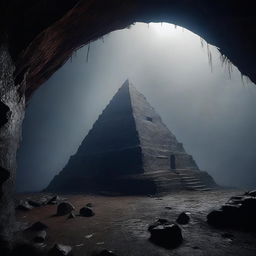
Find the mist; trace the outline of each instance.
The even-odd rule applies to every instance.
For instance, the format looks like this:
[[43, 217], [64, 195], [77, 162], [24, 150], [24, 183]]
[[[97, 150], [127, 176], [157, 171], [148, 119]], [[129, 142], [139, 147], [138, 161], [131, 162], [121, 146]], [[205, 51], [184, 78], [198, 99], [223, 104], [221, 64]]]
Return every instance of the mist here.
[[[128, 78], [139, 91], [144, 94], [149, 102], [161, 116], [164, 122], [179, 141], [183, 143], [187, 152], [193, 156], [201, 170], [206, 170], [221, 185], [246, 188], [250, 188], [256, 185], [256, 174], [255, 170], [256, 162], [256, 122], [255, 118], [256, 96], [256, 86], [249, 81], [243, 82], [239, 71], [234, 66], [230, 77], [228, 67], [222, 64], [218, 50], [212, 46], [207, 46], [206, 42], [201, 43], [201, 39], [195, 34], [185, 29], [169, 24], [149, 24], [137, 23], [130, 28], [113, 32], [101, 39], [91, 43], [88, 52], [88, 46], [83, 47], [74, 54], [71, 59], [37, 90], [29, 102], [23, 126], [23, 139], [18, 154], [18, 166], [16, 187], [17, 191], [38, 191], [46, 187], [51, 180], [65, 165], [71, 155], [75, 153], [83, 139], [91, 128], [93, 124], [121, 85]], [[212, 57], [212, 63], [209, 63], [209, 52]]]

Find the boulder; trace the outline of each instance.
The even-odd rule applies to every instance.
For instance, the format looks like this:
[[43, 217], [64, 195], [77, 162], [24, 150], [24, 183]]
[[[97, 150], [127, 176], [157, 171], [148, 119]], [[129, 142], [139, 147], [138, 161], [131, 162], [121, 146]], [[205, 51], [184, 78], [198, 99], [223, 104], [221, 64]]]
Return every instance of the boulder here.
[[39, 221], [37, 222], [36, 222], [29, 227], [28, 230], [35, 231], [40, 231], [45, 230], [49, 227], [47, 225]]
[[51, 250], [49, 251], [48, 255], [51, 256], [66, 256], [71, 254], [72, 248], [71, 246], [59, 244], [55, 244]]
[[240, 207], [242, 211], [243, 211], [247, 210], [245, 211], [256, 213], [256, 198], [254, 197], [249, 197], [251, 198], [247, 198], [243, 200], [241, 207]]
[[207, 222], [211, 225], [218, 227], [223, 227], [227, 226], [227, 219], [223, 211], [224, 210], [214, 210], [208, 214], [207, 217]]
[[179, 246], [182, 242], [183, 240], [181, 228], [176, 224], [175, 223], [171, 223], [168, 221], [162, 222], [162, 225], [159, 220], [151, 225], [150, 225], [149, 229], [148, 229], [151, 234], [150, 241], [160, 246], [167, 248], [175, 248]]
[[35, 237], [34, 240], [35, 243], [43, 243], [45, 241], [47, 234], [45, 230], [41, 230], [43, 231], [38, 232]]
[[86, 206], [89, 207], [93, 207], [93, 204], [91, 203], [87, 203]]
[[54, 196], [48, 200], [47, 204], [57, 204], [58, 202], [59, 200], [60, 202], [60, 197], [57, 195]]
[[16, 208], [16, 209], [25, 211], [29, 211], [29, 210], [33, 209], [33, 206], [28, 203], [30, 202], [26, 201], [20, 201], [17, 207]]
[[149, 224], [148, 231], [151, 231], [153, 228], [159, 226], [157, 225], [171, 224], [171, 222], [166, 219], [160, 219], [162, 218], [159, 219], [152, 224], [150, 226]]
[[95, 215], [95, 214], [91, 208], [89, 207], [84, 207], [80, 209], [80, 215], [86, 217], [91, 217]]
[[31, 206], [35, 207], [39, 207], [43, 205], [42, 204], [40, 201], [31, 200], [28, 200], [28, 202]]
[[57, 208], [57, 216], [61, 216], [66, 215], [70, 213], [75, 209], [73, 205], [71, 203], [65, 202], [63, 202], [59, 204]]
[[246, 193], [246, 194], [253, 197], [256, 197], [256, 190], [253, 190]]
[[176, 221], [177, 223], [182, 225], [187, 224], [189, 223], [190, 219], [190, 217], [188, 213], [184, 212], [182, 212], [178, 217]]
[[46, 205], [49, 200], [48, 198], [44, 197], [43, 197], [39, 199], [39, 201], [41, 204], [42, 205]]
[[248, 230], [256, 230], [256, 197], [250, 196], [248, 191], [245, 195], [241, 196], [234, 196], [229, 199], [227, 203], [221, 206], [220, 210], [215, 210], [208, 214], [207, 219], [208, 223], [214, 226], [219, 227], [227, 227], [243, 229]]

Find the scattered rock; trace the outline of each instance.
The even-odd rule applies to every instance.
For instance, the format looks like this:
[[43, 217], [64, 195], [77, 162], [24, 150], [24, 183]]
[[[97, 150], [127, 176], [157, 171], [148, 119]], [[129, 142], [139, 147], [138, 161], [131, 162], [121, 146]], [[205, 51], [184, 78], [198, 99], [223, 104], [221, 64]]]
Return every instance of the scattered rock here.
[[111, 251], [104, 249], [104, 250], [97, 252], [95, 252], [91, 255], [94, 256], [116, 256], [116, 254]]
[[39, 207], [42, 206], [42, 203], [38, 201], [32, 200], [28, 200], [28, 202], [31, 206], [35, 207]]
[[72, 248], [71, 246], [59, 244], [55, 244], [51, 250], [50, 250], [48, 255], [51, 256], [66, 256], [71, 254]]
[[73, 205], [71, 203], [65, 202], [63, 202], [59, 204], [57, 208], [57, 214], [58, 216], [62, 216], [70, 213], [75, 209]]
[[89, 207], [84, 207], [80, 209], [80, 215], [86, 217], [91, 217], [95, 215], [95, 214], [91, 208]]
[[86, 206], [91, 208], [92, 206], [93, 208], [93, 204], [91, 203], [87, 203]]
[[72, 219], [77, 217], [76, 216], [74, 212], [71, 212], [68, 217], [68, 219]]
[[190, 215], [189, 217], [188, 213], [184, 212], [182, 212], [178, 217], [176, 221], [178, 224], [183, 224], [181, 225], [188, 224], [190, 220]]
[[247, 193], [249, 196], [256, 197], [256, 190], [251, 190], [253, 191], [250, 191]]
[[152, 224], [150, 226], [149, 224], [148, 231], [150, 231], [155, 227], [159, 225], [167, 224], [171, 224], [171, 222], [170, 222], [166, 219], [160, 219], [162, 218], [159, 219]]
[[30, 202], [26, 201], [20, 201], [17, 207], [16, 208], [16, 209], [25, 211], [29, 211], [29, 210], [33, 209], [33, 206], [28, 203]]
[[43, 231], [38, 232], [34, 239], [34, 242], [37, 243], [43, 243], [45, 241], [47, 234], [45, 230], [41, 230]]
[[150, 240], [154, 243], [163, 247], [168, 248], [175, 248], [179, 246], [182, 242], [183, 240], [182, 233], [181, 229], [177, 224], [171, 223], [167, 220], [163, 219], [159, 219], [159, 220], [151, 225], [150, 225], [148, 229], [151, 234]]
[[54, 196], [50, 199], [48, 200], [47, 204], [57, 204], [58, 202], [59, 200], [60, 202], [60, 197], [57, 195]]
[[36, 222], [29, 227], [28, 230], [35, 231], [40, 231], [45, 230], [49, 227], [43, 223], [39, 221], [37, 222]]
[[46, 205], [49, 199], [45, 197], [43, 197], [39, 199], [39, 201], [41, 204], [42, 205]]

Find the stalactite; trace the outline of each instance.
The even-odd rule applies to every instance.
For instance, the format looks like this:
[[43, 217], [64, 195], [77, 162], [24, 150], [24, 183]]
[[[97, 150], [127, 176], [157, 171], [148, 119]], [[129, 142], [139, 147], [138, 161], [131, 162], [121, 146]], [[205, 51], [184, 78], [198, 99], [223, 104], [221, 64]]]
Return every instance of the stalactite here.
[[87, 63], [89, 59], [90, 46], [90, 42], [89, 42], [87, 50], [86, 61]]

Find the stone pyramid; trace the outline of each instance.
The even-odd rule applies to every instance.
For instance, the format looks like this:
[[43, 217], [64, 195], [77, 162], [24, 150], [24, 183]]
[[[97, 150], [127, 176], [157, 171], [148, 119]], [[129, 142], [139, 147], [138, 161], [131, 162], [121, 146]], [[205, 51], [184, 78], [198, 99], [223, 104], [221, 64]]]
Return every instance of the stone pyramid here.
[[166, 192], [179, 189], [186, 189], [205, 190], [217, 186], [212, 178], [205, 172], [200, 171], [192, 156], [187, 154], [183, 147], [162, 121], [160, 117], [150, 105], [142, 94], [138, 92], [134, 87], [127, 79], [117, 92], [94, 124], [92, 128], [81, 144], [76, 154], [72, 156], [67, 164], [61, 172], [55, 176], [49, 185], [46, 190], [54, 192], [88, 192], [111, 191], [135, 194]]

